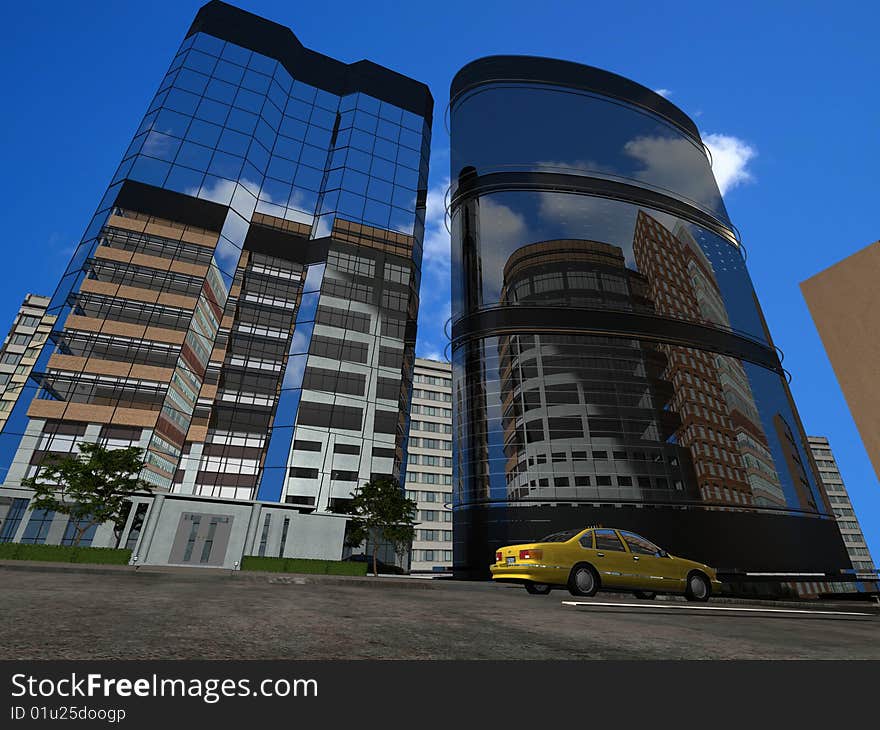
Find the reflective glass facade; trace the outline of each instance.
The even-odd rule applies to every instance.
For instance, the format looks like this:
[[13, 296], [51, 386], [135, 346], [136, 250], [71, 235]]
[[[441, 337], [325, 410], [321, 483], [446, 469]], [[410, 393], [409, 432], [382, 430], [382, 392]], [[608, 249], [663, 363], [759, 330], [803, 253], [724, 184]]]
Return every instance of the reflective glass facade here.
[[216, 1], [201, 8], [151, 103], [47, 310], [56, 325], [0, 435], [0, 463], [7, 487], [34, 473], [48, 453], [75, 452], [79, 441], [141, 446], [148, 452], [144, 477], [160, 489], [225, 498], [286, 501], [309, 510], [334, 510], [358, 482], [376, 472], [403, 478], [414, 353], [432, 104], [428, 87], [365, 60], [349, 66], [304, 48], [290, 30]]
[[[781, 367], [746, 269], [743, 253], [712, 174], [708, 154], [693, 123], [661, 96], [615, 75], [566, 62], [520, 57], [491, 57], [467, 65], [453, 80], [450, 112], [453, 189], [451, 193], [455, 538], [455, 571], [460, 575], [484, 576], [496, 547], [595, 523], [641, 531], [673, 552], [702, 560], [731, 573], [850, 570]], [[736, 537], [750, 529], [750, 544], [743, 548]]]

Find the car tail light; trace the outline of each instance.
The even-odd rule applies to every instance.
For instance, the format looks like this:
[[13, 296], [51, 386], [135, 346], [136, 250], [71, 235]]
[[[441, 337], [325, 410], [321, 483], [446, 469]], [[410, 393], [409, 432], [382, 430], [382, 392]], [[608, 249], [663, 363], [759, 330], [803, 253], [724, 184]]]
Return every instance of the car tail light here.
[[502, 562], [503, 558], [502, 552], [501, 551], [497, 551], [496, 554], [496, 562]]
[[542, 559], [543, 551], [540, 549], [528, 549], [519, 551], [519, 560], [538, 560]]

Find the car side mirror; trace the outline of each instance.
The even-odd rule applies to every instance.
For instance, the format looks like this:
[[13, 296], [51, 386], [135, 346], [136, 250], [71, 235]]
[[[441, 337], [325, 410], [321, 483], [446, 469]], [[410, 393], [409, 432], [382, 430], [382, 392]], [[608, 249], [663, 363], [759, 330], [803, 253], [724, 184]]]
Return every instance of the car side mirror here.
[[662, 558], [666, 558], [669, 557], [669, 553], [665, 550], [661, 549], [658, 554], [658, 556]]

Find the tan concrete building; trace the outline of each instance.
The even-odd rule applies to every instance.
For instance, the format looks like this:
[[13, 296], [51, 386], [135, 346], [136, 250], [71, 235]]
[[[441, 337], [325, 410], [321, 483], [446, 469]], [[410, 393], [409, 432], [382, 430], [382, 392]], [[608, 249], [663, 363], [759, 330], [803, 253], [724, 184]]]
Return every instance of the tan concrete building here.
[[46, 341], [56, 318], [47, 314], [50, 297], [28, 293], [25, 298], [5, 339], [0, 347], [0, 429], [4, 426], [24, 387], [32, 371], [43, 345]]
[[877, 283], [880, 279], [880, 240], [801, 283], [801, 288], [826, 351], [876, 473], [880, 479], [880, 392], [877, 375], [880, 358], [880, 309], [877, 305]]

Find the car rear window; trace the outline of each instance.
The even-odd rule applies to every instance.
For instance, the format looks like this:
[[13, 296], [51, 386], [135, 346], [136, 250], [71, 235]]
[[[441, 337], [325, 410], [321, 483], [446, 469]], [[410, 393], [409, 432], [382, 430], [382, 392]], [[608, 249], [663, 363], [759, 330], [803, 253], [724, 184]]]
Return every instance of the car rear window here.
[[571, 539], [582, 530], [570, 530], [554, 533], [547, 536], [540, 540], [540, 542], [565, 542]]

